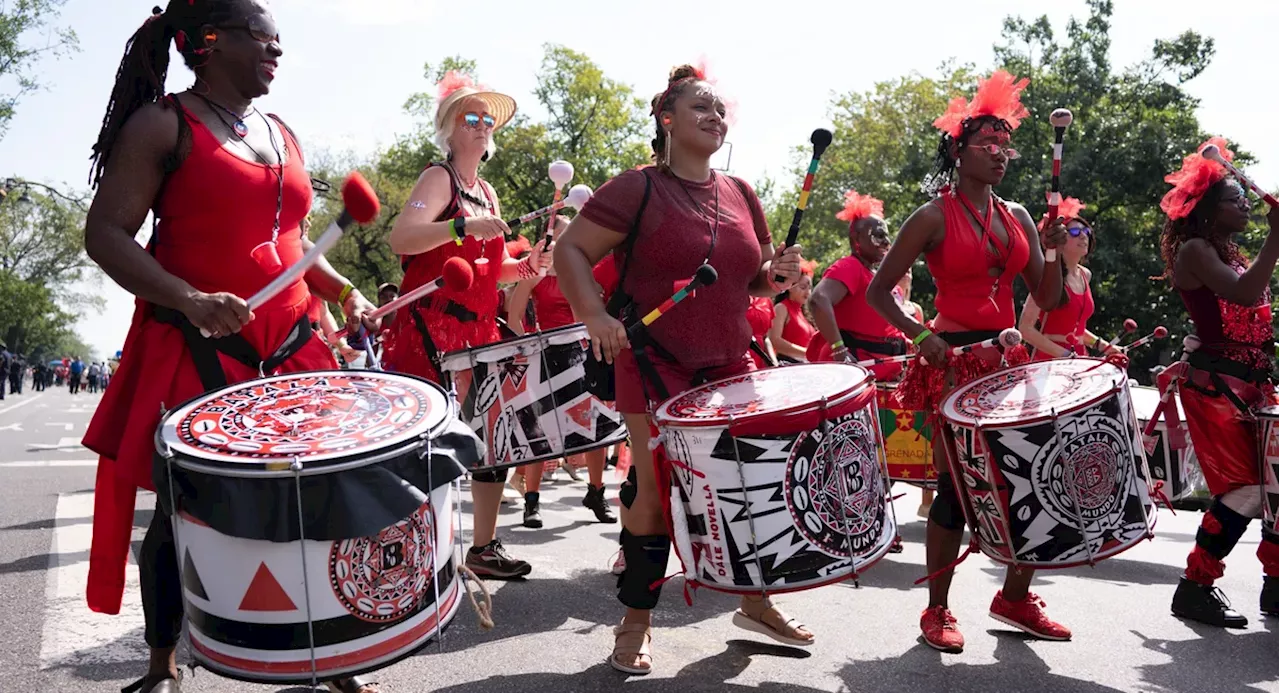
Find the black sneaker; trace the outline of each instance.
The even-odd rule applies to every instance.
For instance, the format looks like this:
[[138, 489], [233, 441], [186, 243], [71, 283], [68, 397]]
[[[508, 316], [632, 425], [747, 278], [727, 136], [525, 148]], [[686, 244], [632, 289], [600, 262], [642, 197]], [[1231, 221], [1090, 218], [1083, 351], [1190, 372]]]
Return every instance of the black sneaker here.
[[1277, 616], [1278, 604], [1278, 588], [1276, 576], [1264, 576], [1262, 589], [1260, 595], [1260, 609], [1263, 614], [1274, 617]]
[[472, 547], [467, 553], [465, 563], [478, 577], [497, 579], [508, 579], [522, 577], [531, 573], [532, 567], [526, 562], [512, 558], [506, 551], [500, 539], [496, 539], [481, 548]]
[[1230, 603], [1220, 588], [1200, 584], [1182, 577], [1172, 600], [1171, 611], [1176, 616], [1219, 627], [1238, 628], [1246, 628], [1248, 621], [1244, 616], [1231, 608]]
[[539, 492], [529, 492], [525, 494], [525, 502], [523, 514], [523, 526], [536, 529], [543, 527], [543, 522], [540, 515], [539, 498]]
[[587, 493], [582, 502], [583, 506], [593, 511], [599, 523], [615, 524], [617, 520], [604, 496], [605, 490], [603, 486], [596, 487], [589, 484]]

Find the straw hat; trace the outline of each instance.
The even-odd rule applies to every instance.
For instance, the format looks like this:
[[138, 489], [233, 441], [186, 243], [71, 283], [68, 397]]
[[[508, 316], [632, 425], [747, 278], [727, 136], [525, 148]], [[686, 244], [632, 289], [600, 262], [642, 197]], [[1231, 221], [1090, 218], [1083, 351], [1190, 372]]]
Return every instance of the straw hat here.
[[435, 121], [436, 130], [442, 129], [444, 119], [455, 105], [472, 95], [485, 101], [487, 112], [495, 118], [495, 131], [509, 122], [516, 112], [516, 102], [512, 97], [489, 89], [484, 85], [476, 84], [469, 76], [450, 70], [439, 83], [438, 105]]

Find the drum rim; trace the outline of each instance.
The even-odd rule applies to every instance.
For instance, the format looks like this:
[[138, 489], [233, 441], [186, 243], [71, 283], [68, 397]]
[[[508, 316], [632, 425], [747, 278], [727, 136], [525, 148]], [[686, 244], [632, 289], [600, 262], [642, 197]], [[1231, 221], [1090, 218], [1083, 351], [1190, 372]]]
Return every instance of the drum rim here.
[[[699, 390], [710, 388], [715, 385], [760, 373], [768, 373], [779, 369], [762, 369], [723, 378], [708, 382], [680, 393], [669, 398], [656, 407], [652, 416], [655, 425], [660, 427], [681, 428], [698, 428], [721, 427], [729, 425], [731, 420], [736, 423], [758, 420], [773, 417], [785, 417], [818, 409], [822, 400], [811, 401], [781, 409], [730, 417], [726, 416], [694, 420], [674, 417], [669, 414], [669, 407], [679, 399]], [[869, 370], [855, 364], [824, 362], [795, 364], [787, 369], [821, 367], [831, 368], [852, 367], [863, 373], [864, 379], [847, 389], [829, 396], [827, 402], [827, 407], [834, 407], [874, 387], [875, 381]]]
[[521, 343], [527, 340], [531, 340], [551, 334], [565, 333], [576, 330], [586, 333], [585, 323], [578, 322], [572, 324], [550, 329], [531, 332], [511, 338], [490, 343], [483, 345], [453, 350], [446, 352], [439, 357], [440, 366], [443, 371], [446, 362], [494, 348], [500, 346], [510, 347]]
[[[1037, 364], [1053, 363], [1053, 361], [1043, 361], [1023, 364], [1000, 369], [957, 388], [947, 395], [939, 409], [940, 416], [947, 423], [969, 429], [994, 429], [1016, 427], [1048, 421], [1092, 407], [1112, 395], [1122, 390], [1128, 390], [1128, 379], [1124, 377], [1113, 381], [1109, 389], [1090, 398], [1060, 409], [1055, 409], [1050, 412], [1013, 420], [1005, 420], [989, 423], [980, 418], [976, 419], [966, 415], [962, 417], [951, 414], [952, 406], [962, 393], [989, 379], [995, 378], [1012, 370], [1030, 367], [1038, 367]], [[1100, 359], [1088, 359], [1080, 358], [1074, 360], [1099, 362], [1111, 366], [1119, 372], [1119, 368]], [[1133, 397], [1129, 396], [1130, 408]]]
[[[180, 464], [184, 469], [221, 476], [259, 479], [294, 476], [288, 469], [274, 470], [266, 467], [299, 460], [303, 462], [304, 470], [302, 476], [340, 472], [397, 457], [411, 449], [421, 447], [424, 441], [434, 437], [447, 428], [452, 420], [456, 419], [458, 405], [440, 385], [422, 377], [396, 372], [325, 369], [309, 371], [301, 371], [243, 381], [189, 399], [165, 413], [157, 426], [154, 436], [155, 450], [166, 460], [188, 459], [202, 462], [191, 466]], [[441, 396], [444, 402], [438, 421], [430, 422], [421, 433], [401, 441], [323, 456], [231, 459], [213, 458], [171, 435], [182, 416], [198, 404], [252, 384], [301, 377], [316, 377], [328, 374], [345, 377], [386, 378], [408, 381], [407, 385], [421, 385]], [[322, 463], [308, 473], [305, 468], [310, 464]], [[236, 469], [236, 474], [224, 473]]]

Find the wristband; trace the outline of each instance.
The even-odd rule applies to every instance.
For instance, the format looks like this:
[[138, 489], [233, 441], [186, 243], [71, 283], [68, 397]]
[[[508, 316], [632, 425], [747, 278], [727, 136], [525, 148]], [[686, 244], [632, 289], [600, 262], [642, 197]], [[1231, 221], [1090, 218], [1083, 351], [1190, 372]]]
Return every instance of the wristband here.
[[465, 237], [465, 217], [456, 217], [450, 220], [450, 229], [455, 237], [455, 243], [457, 246], [461, 246]]
[[919, 346], [924, 340], [933, 335], [932, 331], [928, 329], [924, 329], [923, 331], [918, 334], [914, 339], [913, 337], [912, 344], [915, 346]]
[[528, 257], [526, 257], [517, 263], [518, 276], [520, 280], [531, 278], [538, 275], [538, 273], [532, 266]]
[[837, 350], [845, 348], [845, 346], [842, 339], [830, 344], [833, 352]]
[[347, 283], [339, 294], [338, 303], [340, 306], [344, 306], [347, 299], [356, 288], [350, 283]]

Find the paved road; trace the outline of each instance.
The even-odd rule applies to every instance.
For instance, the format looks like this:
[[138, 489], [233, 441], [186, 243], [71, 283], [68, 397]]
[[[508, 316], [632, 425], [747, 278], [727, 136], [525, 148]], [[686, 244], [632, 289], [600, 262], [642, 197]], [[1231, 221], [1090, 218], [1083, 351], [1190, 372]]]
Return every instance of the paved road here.
[[[788, 610], [819, 634], [819, 643], [806, 651], [776, 646], [729, 623], [735, 599], [700, 589], [691, 608], [682, 603], [680, 580], [669, 582], [655, 632], [656, 673], [626, 681], [603, 662], [612, 645], [611, 627], [620, 614], [608, 568], [616, 542], [616, 528], [594, 524], [578, 503], [585, 487], [563, 477], [544, 487], [545, 529], [519, 528], [519, 504], [504, 506], [502, 534], [511, 551], [535, 564], [531, 580], [494, 585], [497, 627], [484, 633], [467, 607], [459, 612], [440, 649], [434, 645], [381, 673], [385, 692], [444, 691], [459, 693], [614, 691], [623, 681], [631, 691], [760, 691], [766, 693], [825, 691], [1060, 691], [1082, 693], [1113, 691], [1277, 691], [1278, 670], [1276, 621], [1256, 614], [1260, 574], [1256, 558], [1256, 524], [1231, 559], [1222, 587], [1251, 620], [1248, 629], [1226, 632], [1181, 621], [1169, 615], [1168, 604], [1200, 516], [1194, 512], [1162, 513], [1156, 538], [1098, 566], [1040, 574], [1034, 588], [1075, 632], [1074, 642], [1056, 643], [1032, 641], [986, 617], [986, 609], [1003, 573], [992, 561], [975, 556], [962, 565], [954, 584], [952, 604], [969, 644], [962, 655], [942, 655], [919, 643], [917, 623], [926, 593], [911, 582], [923, 574], [923, 522], [914, 516], [919, 496], [911, 489], [896, 505], [907, 547], [871, 569], [858, 588], [844, 584], [783, 597]], [[95, 468], [89, 453], [77, 445], [99, 396], [28, 392], [0, 403], [0, 591], [4, 604], [0, 627], [0, 690], [114, 691], [134, 679], [144, 666], [141, 610], [132, 587], [121, 616], [107, 617], [88, 612], [83, 600]], [[188, 693], [303, 691], [307, 688], [239, 684], [200, 669], [183, 686]], [[149, 520], [153, 497], [143, 494], [136, 519], [135, 549]]]

